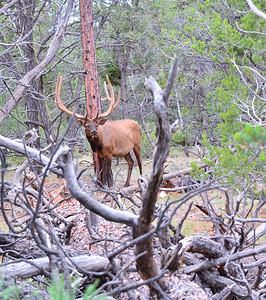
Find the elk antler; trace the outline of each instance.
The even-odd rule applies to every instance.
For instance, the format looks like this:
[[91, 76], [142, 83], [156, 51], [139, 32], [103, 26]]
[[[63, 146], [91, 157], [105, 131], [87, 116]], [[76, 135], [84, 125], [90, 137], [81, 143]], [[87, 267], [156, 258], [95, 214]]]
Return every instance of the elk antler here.
[[[74, 112], [66, 108], [62, 102], [61, 97], [60, 99], [60, 94], [62, 82], [62, 77], [60, 74], [57, 81], [55, 97], [55, 101], [57, 105], [60, 110], [66, 113], [70, 116], [74, 115], [77, 119], [86, 120], [88, 119], [88, 108], [85, 116]], [[110, 105], [107, 111], [103, 113], [99, 114], [97, 112], [97, 116], [93, 119], [100, 119], [105, 118], [110, 115], [113, 110], [118, 104], [120, 100], [120, 92], [118, 92], [118, 99], [115, 105], [114, 106], [115, 99], [113, 89], [109, 79], [108, 75], [106, 75], [108, 84], [110, 88], [111, 96], [112, 97], [110, 97], [108, 92], [106, 83], [104, 83], [105, 85], [106, 98], [101, 100], [108, 100], [110, 101]]]
[[[106, 82], [104, 82], [106, 97], [100, 100], [103, 101], [109, 100], [111, 102], [109, 108], [106, 112], [102, 114], [100, 114], [99, 118], [103, 118], [109, 116], [112, 111], [117, 107], [120, 101], [120, 91], [118, 91], [118, 97], [116, 103], [114, 103], [114, 94], [112, 86], [109, 79], [108, 75], [106, 75], [107, 81], [110, 88], [111, 93], [111, 97], [110, 98], [109, 93], [107, 87]], [[112, 109], [110, 109], [111, 108], [112, 105]], [[110, 110], [110, 114], [109, 111], [109, 109]], [[112, 104], [113, 101], [113, 106]], [[108, 115], [107, 113], [108, 111]], [[105, 116], [102, 116], [103, 115]]]
[[70, 116], [73, 116], [71, 115], [76, 114], [74, 115], [77, 119], [81, 119], [84, 120], [85, 118], [86, 117], [80, 114], [74, 113], [74, 111], [71, 111], [64, 106], [60, 97], [60, 94], [62, 82], [62, 76], [60, 75], [59, 74], [56, 87], [55, 100], [55, 101], [57, 105], [60, 110], [66, 113]]

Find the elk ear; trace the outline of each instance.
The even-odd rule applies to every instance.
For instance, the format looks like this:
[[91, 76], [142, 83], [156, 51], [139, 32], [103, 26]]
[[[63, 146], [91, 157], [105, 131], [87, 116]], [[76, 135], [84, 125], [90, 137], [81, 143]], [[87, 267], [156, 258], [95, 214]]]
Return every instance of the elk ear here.
[[98, 121], [98, 125], [104, 125], [106, 123], [107, 119], [102, 119]]

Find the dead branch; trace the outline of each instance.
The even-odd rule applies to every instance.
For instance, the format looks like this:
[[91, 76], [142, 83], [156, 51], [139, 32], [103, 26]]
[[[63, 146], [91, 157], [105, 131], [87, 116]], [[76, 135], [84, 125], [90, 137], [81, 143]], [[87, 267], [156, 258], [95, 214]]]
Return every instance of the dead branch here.
[[[239, 252], [234, 254], [229, 255], [226, 255], [226, 252], [223, 252], [222, 256], [211, 261], [205, 261], [199, 264], [187, 267], [184, 270], [185, 273], [188, 274], [195, 272], [199, 272], [214, 267], [218, 267], [227, 263], [231, 261], [233, 261], [241, 259], [245, 257], [247, 257], [260, 254], [261, 253], [266, 253], [266, 246], [261, 246], [263, 247], [258, 247], [254, 249], [250, 249]], [[192, 249], [190, 247], [194, 247], [194, 252], [196, 252], [204, 254], [204, 250], [203, 253], [201, 248], [197, 248], [189, 244], [188, 249]], [[208, 241], [206, 245], [210, 244]], [[193, 241], [189, 241], [192, 242], [193, 245]]]
[[[50, 158], [42, 154], [42, 152], [35, 149], [31, 147], [27, 146], [22, 143], [16, 141], [0, 135], [0, 146], [7, 148], [21, 154], [25, 155], [41, 164], [41, 165], [45, 166], [50, 165]], [[62, 171], [59, 169], [57, 164], [53, 163], [50, 167], [54, 173], [59, 174], [57, 175], [62, 175]], [[61, 151], [62, 149], [58, 150]]]
[[[29, 278], [30, 277], [42, 274], [42, 270], [47, 270], [45, 271], [51, 272], [50, 265], [50, 261], [48, 257], [41, 258], [24, 261], [19, 260], [13, 263], [9, 263], [3, 264], [0, 270], [1, 274], [11, 277]], [[80, 255], [82, 256], [71, 257], [71, 259], [66, 259], [69, 265], [71, 266], [72, 262], [81, 268], [89, 272], [96, 272], [101, 271], [107, 269], [109, 263], [109, 259], [99, 256]]]
[[254, 4], [252, 0], [246, 0], [246, 1], [253, 12], [258, 16], [266, 21], [266, 13], [265, 13], [257, 8]]
[[73, 6], [74, 0], [69, 0], [68, 3], [63, 20], [57, 25], [57, 30], [48, 50], [45, 58], [35, 67], [25, 74], [25, 75], [20, 81], [17, 87], [13, 92], [12, 96], [0, 110], [0, 124], [7, 116], [14, 108], [22, 97], [25, 90], [33, 81], [45, 68], [53, 59], [63, 39], [66, 26], [70, 16], [71, 11]]
[[7, 9], [8, 9], [18, 2], [18, 0], [13, 0], [3, 6], [0, 10], [0, 15], [3, 14], [5, 14]]
[[[154, 106], [157, 117], [157, 138], [153, 158], [153, 169], [148, 182], [148, 185], [142, 196], [142, 206], [137, 224], [134, 228], [134, 237], [142, 236], [150, 231], [154, 213], [155, 206], [157, 199], [157, 194], [163, 178], [163, 166], [169, 153], [170, 137], [171, 139], [170, 123], [168, 117], [168, 113], [169, 95], [173, 85], [173, 83], [177, 74], [177, 67], [178, 61], [176, 57], [173, 63], [170, 73], [166, 88], [163, 92], [157, 82], [150, 76], [146, 81], [147, 88], [152, 92], [154, 99]], [[153, 250], [152, 239], [151, 237], [140, 243], [136, 243], [136, 255], [147, 252], [147, 253], [137, 259], [137, 267], [141, 276], [144, 280], [157, 277], [159, 273], [159, 268], [153, 256]], [[159, 282], [160, 289], [165, 290], [166, 288], [164, 280], [160, 279]], [[150, 285], [151, 291], [154, 291], [158, 296], [163, 294], [154, 287], [155, 286]]]
[[61, 156], [59, 160], [60, 165], [63, 170], [64, 177], [66, 180], [68, 188], [72, 196], [76, 199], [86, 208], [110, 221], [122, 223], [130, 226], [134, 226], [137, 220], [137, 216], [131, 213], [124, 211], [119, 211], [102, 204], [95, 200], [82, 190], [79, 185], [77, 179], [73, 161], [70, 152], [68, 152]]
[[[179, 178], [185, 175], [186, 175], [190, 174], [193, 170], [193, 168], [188, 168], [182, 170], [169, 173], [162, 176], [162, 182], [173, 178]], [[140, 192], [140, 188], [138, 184], [121, 189], [122, 190], [120, 190], [122, 194], [131, 194], [135, 192]], [[197, 166], [199, 169], [207, 167], [207, 165], [206, 163], [202, 163]], [[175, 191], [177, 190], [173, 190], [173, 192]], [[183, 187], [182, 189], [184, 189]]]

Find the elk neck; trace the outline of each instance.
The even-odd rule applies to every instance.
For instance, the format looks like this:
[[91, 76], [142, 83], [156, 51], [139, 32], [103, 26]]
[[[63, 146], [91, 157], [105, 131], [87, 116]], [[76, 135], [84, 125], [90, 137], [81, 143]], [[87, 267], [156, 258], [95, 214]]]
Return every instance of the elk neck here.
[[101, 152], [102, 146], [102, 145], [97, 134], [97, 136], [92, 136], [86, 135], [87, 138], [90, 144], [91, 148], [93, 152]]

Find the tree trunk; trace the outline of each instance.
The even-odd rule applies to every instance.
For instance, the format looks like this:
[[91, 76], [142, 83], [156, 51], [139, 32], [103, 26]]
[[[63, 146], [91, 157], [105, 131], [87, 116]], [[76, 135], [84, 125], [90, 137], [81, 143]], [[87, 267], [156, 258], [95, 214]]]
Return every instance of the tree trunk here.
[[[77, 121], [75, 118], [72, 122], [72, 124], [70, 124], [68, 132], [68, 135], [71, 140], [69, 144], [69, 146], [73, 151], [75, 147], [75, 142], [78, 130], [79, 125], [78, 127]], [[75, 95], [74, 96], [77, 101], [75, 101], [75, 104], [74, 109], [77, 110], [79, 105], [80, 94], [82, 89], [83, 81], [83, 75], [80, 74], [78, 78], [78, 81]], [[74, 139], [75, 136], [75, 141]]]
[[[24, 74], [28, 73], [31, 70], [37, 65], [36, 63], [34, 50], [32, 42], [33, 42], [33, 34], [32, 27], [33, 29], [35, 7], [36, 1], [34, 0], [25, 0], [24, 3], [25, 7], [20, 13], [20, 21], [22, 25], [22, 29], [24, 34], [25, 43], [23, 43], [22, 47], [24, 54], [25, 59], [24, 70]], [[33, 95], [33, 91], [38, 92], [38, 84], [34, 81], [29, 90], [28, 88], [26, 95], [25, 94], [27, 117], [28, 115], [28, 129], [30, 130], [34, 128], [38, 131], [39, 130], [38, 121], [38, 108], [37, 101]], [[38, 149], [40, 149], [40, 137], [34, 142], [34, 146]]]
[[80, 6], [81, 28], [81, 35], [83, 51], [83, 62], [84, 70], [85, 78], [84, 76], [85, 88], [86, 106], [89, 108], [88, 113], [89, 113], [88, 117], [91, 118], [96, 117], [97, 113], [100, 112], [101, 108], [100, 103], [101, 105], [100, 95], [98, 75], [97, 67], [96, 50], [95, 40], [94, 36], [93, 15], [93, 0], [80, 0]]
[[[80, 0], [80, 8], [81, 30], [81, 36], [83, 51], [83, 55], [84, 77], [85, 89], [86, 105], [89, 119], [90, 118], [96, 117], [97, 113], [101, 113], [101, 103], [99, 87], [98, 73], [97, 68], [96, 49], [94, 33], [93, 18], [93, 0]], [[100, 166], [97, 154], [93, 152], [93, 159], [96, 173], [99, 174], [100, 172]]]
[[120, 46], [117, 47], [118, 57], [118, 65], [120, 70], [121, 78], [120, 84], [121, 90], [121, 94], [123, 117], [124, 119], [129, 118], [128, 109], [128, 98], [127, 93], [128, 95], [127, 82], [127, 70], [129, 57], [130, 51], [129, 47], [121, 45], [121, 43], [119, 36], [117, 39], [118, 46], [119, 44]]

